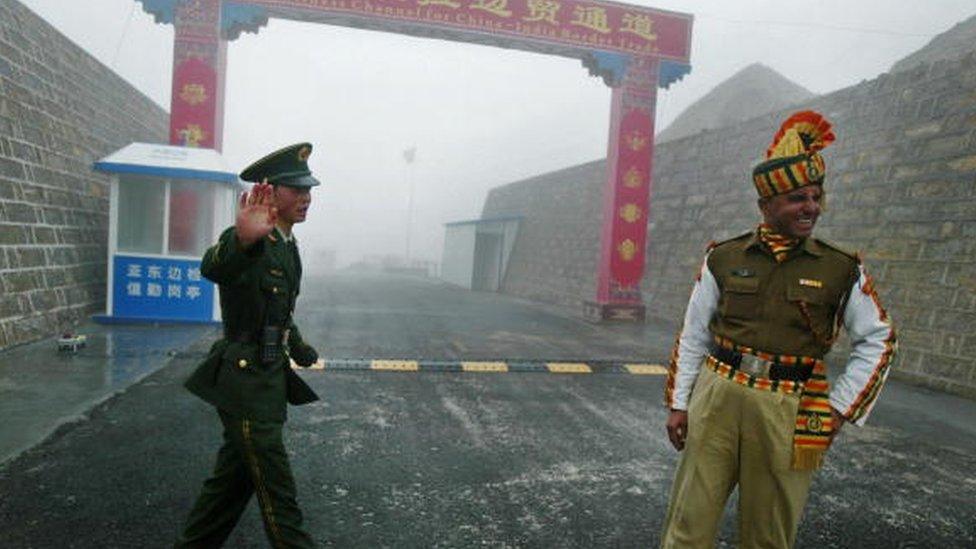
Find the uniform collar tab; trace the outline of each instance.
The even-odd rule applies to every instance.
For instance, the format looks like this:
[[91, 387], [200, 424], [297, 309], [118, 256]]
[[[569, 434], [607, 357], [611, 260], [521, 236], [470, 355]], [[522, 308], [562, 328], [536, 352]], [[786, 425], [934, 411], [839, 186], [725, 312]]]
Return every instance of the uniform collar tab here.
[[279, 226], [275, 226], [275, 232], [278, 238], [279, 239], [287, 243], [290, 242], [297, 242], [293, 232], [289, 235], [285, 234]]

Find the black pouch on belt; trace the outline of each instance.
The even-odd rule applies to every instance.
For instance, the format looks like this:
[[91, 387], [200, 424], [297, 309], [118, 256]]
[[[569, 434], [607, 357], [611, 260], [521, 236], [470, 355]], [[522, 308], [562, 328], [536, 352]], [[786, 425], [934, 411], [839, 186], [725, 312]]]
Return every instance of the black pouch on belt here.
[[260, 351], [261, 361], [263, 365], [268, 366], [278, 362], [283, 357], [282, 340], [282, 329], [277, 326], [266, 326], [262, 328], [260, 347]]

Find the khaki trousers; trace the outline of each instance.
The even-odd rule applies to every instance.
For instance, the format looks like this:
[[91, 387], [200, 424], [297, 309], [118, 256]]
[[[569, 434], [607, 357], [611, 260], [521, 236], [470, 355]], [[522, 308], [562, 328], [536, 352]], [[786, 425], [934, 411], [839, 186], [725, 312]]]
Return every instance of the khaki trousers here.
[[694, 386], [689, 408], [689, 422], [686, 446], [681, 456], [673, 485], [661, 548], [714, 548], [717, 531], [727, 499], [735, 487], [739, 487], [739, 528], [740, 548], [792, 548], [812, 478], [813, 471], [795, 471], [791, 469], [792, 441], [799, 396], [753, 389], [720, 376], [704, 364]]

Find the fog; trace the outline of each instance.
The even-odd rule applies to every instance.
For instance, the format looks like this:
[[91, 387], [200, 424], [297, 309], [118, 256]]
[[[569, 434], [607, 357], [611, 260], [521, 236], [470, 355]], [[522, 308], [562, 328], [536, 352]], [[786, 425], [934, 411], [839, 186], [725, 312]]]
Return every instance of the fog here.
[[[240, 167], [278, 147], [307, 139], [316, 146], [309, 165], [324, 184], [315, 190], [308, 222], [296, 228], [310, 270], [315, 270], [315, 257], [324, 250], [335, 250], [341, 266], [371, 255], [405, 255], [410, 181], [415, 187], [410, 256], [436, 262], [440, 258], [445, 222], [478, 218], [489, 189], [540, 173], [606, 157], [610, 91], [599, 78], [590, 77], [578, 60], [476, 45], [331, 26], [272, 19], [258, 34], [244, 34], [229, 45], [223, 152], [230, 166]], [[971, 0], [823, 2], [793, 4], [756, 0], [731, 2], [664, 0], [634, 3], [694, 14], [691, 74], [658, 94], [657, 125], [659, 130], [716, 85], [751, 63], [761, 62], [815, 93], [829, 92], [878, 76], [900, 59], [976, 11]], [[173, 27], [156, 24], [136, 0], [19, 0], [167, 110], [170, 103]], [[405, 162], [403, 151], [416, 147], [415, 163]]]

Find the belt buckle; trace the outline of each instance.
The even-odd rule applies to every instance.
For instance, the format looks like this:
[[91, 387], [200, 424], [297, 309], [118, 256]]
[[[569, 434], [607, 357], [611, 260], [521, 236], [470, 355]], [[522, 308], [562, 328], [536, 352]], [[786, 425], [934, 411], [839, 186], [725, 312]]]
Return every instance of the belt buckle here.
[[768, 377], [771, 364], [770, 362], [754, 355], [743, 353], [740, 364], [740, 370], [745, 372], [754, 377]]

